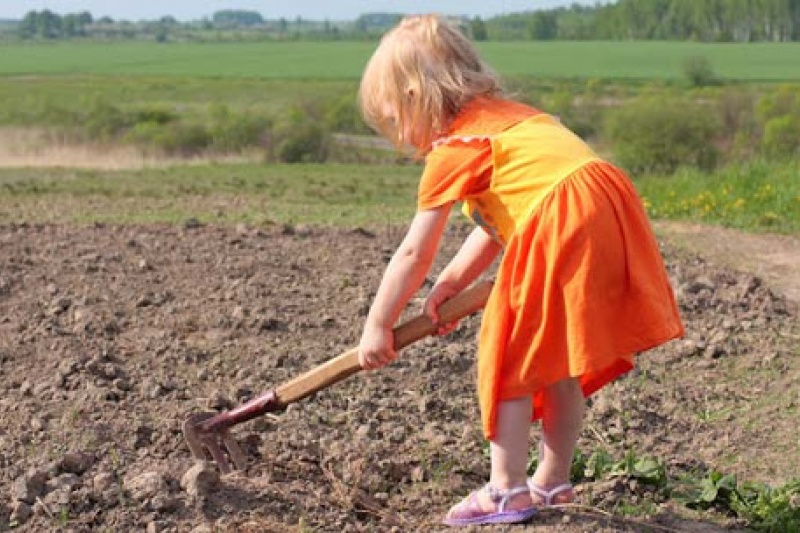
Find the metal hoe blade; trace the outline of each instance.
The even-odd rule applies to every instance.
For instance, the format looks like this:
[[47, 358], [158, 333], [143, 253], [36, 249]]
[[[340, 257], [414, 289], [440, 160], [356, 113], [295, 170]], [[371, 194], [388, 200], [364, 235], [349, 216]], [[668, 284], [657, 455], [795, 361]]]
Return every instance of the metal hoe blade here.
[[227, 429], [208, 431], [203, 429], [202, 423], [217, 414], [207, 412], [199, 413], [189, 416], [184, 423], [182, 428], [185, 439], [193, 457], [198, 460], [213, 460], [224, 475], [234, 470], [244, 470], [247, 465], [247, 457], [236, 440]]

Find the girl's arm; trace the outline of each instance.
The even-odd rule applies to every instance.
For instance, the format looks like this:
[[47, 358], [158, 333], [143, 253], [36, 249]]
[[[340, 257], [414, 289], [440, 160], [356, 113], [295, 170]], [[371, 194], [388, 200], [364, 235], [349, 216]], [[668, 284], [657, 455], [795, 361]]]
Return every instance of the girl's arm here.
[[424, 280], [436, 255], [442, 233], [447, 222], [452, 203], [437, 208], [418, 212], [413, 219], [406, 235], [388, 265], [368, 314], [359, 347], [359, 357], [362, 367], [368, 369], [378, 368], [387, 364], [396, 358], [392, 329], [411, 297], [418, 291]]
[[[447, 266], [441, 272], [424, 305], [424, 311], [436, 324], [438, 320], [438, 308], [443, 302], [459, 293], [472, 283], [478, 276], [490, 266], [502, 249], [502, 245], [495, 241], [482, 228], [478, 227], [473, 230], [460, 249]], [[453, 328], [443, 324], [440, 333], [446, 333]]]

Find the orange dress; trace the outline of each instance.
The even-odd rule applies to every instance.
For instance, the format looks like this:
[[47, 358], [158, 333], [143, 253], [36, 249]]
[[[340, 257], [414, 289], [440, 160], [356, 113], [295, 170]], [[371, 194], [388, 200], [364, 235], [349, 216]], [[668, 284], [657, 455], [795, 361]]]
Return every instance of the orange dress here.
[[522, 104], [504, 100], [476, 98], [459, 113], [446, 136], [436, 141], [428, 156], [419, 186], [418, 209], [423, 210], [462, 200], [466, 214], [505, 247], [492, 292], [484, 312], [478, 347], [478, 394], [485, 437], [494, 438], [498, 402], [532, 395], [535, 419], [541, 415], [543, 388], [569, 377], [578, 378], [587, 396], [632, 368], [634, 355], [683, 335], [684, 331], [660, 252], [640, 198], [624, 172], [599, 158], [583, 141], [550, 116]]

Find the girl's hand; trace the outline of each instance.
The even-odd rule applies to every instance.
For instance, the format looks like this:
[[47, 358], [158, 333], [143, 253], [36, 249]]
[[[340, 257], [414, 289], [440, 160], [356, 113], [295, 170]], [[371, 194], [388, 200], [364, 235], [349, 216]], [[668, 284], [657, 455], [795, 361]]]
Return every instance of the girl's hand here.
[[446, 335], [453, 331], [458, 325], [458, 320], [447, 324], [441, 324], [438, 312], [439, 307], [445, 302], [460, 292], [456, 287], [446, 282], [435, 284], [426, 299], [423, 306], [423, 311], [437, 327], [437, 335]]
[[394, 348], [394, 336], [391, 329], [377, 326], [366, 325], [362, 334], [361, 340], [359, 344], [359, 361], [363, 369], [371, 370], [380, 368], [392, 362], [397, 358], [397, 354]]

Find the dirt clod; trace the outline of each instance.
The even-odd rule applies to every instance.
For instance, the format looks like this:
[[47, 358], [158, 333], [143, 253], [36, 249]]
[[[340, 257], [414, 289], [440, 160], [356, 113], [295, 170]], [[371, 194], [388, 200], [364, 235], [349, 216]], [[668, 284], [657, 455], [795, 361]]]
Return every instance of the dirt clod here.
[[205, 497], [219, 485], [220, 477], [217, 468], [214, 464], [203, 461], [198, 461], [181, 477], [181, 486], [189, 496], [196, 499]]
[[143, 502], [153, 498], [168, 490], [168, 486], [165, 477], [159, 472], [145, 472], [140, 474], [134, 473], [125, 478], [124, 485], [131, 497], [134, 501]]
[[68, 473], [81, 475], [91, 468], [95, 461], [94, 454], [78, 451], [66, 453], [62, 458], [60, 465], [61, 470]]
[[12, 501], [19, 501], [28, 504], [33, 504], [37, 498], [43, 495], [45, 490], [45, 484], [48, 479], [47, 473], [42, 471], [32, 471], [15, 480], [11, 487], [11, 497]]

